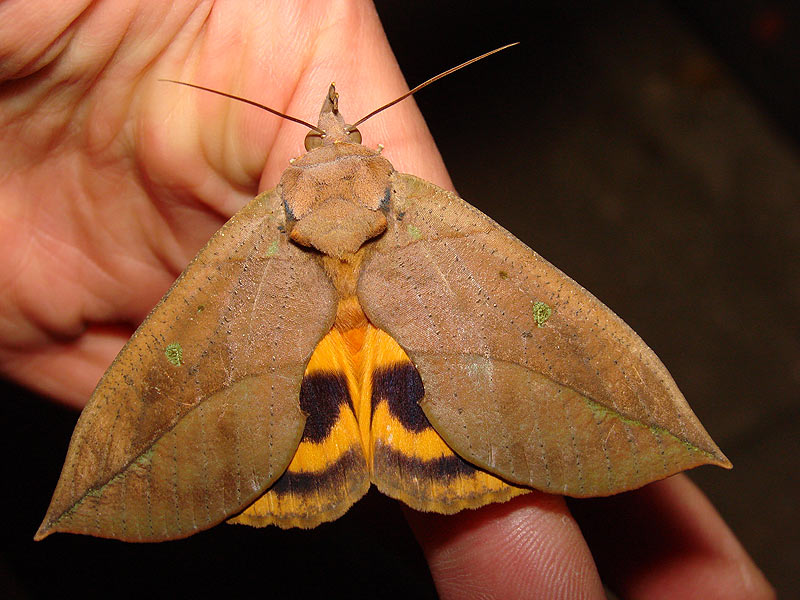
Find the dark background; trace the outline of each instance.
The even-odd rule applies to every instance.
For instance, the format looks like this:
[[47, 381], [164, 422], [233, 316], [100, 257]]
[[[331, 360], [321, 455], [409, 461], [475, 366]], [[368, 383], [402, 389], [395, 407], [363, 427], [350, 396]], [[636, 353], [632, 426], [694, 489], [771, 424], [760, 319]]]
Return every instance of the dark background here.
[[[772, 582], [787, 598], [796, 592], [800, 547], [798, 504], [800, 418], [800, 115], [800, 13], [787, 2], [627, 2], [542, 4], [530, 15], [530, 3], [396, 2], [378, 1], [379, 11], [405, 75], [412, 85], [448, 67], [512, 40], [524, 43], [425, 90], [417, 98], [461, 195], [507, 228], [602, 299], [646, 340], [668, 367], [698, 416], [734, 465], [732, 472], [708, 467], [691, 472]], [[143, 546], [60, 534], [35, 545], [31, 540], [48, 504], [77, 414], [6, 383], [0, 405], [4, 529], [0, 573], [0, 595], [35, 599], [66, 594], [124, 597], [258, 593], [270, 598], [345, 595], [436, 597], [424, 561], [395, 504], [372, 492], [342, 519], [309, 532], [221, 526], [182, 542]]]

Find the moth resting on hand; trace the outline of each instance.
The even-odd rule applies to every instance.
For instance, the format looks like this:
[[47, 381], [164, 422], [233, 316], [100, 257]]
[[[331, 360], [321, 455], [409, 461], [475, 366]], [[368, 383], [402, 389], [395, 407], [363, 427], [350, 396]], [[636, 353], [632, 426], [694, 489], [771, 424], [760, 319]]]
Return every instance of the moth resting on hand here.
[[36, 540], [58, 531], [137, 541], [158, 541], [185, 537], [221, 522], [308, 528], [338, 518], [374, 484], [384, 493], [422, 511], [449, 513], [509, 499], [532, 489], [578, 497], [614, 495], [702, 464], [730, 465], [690, 409], [665, 367], [643, 341], [607, 307], [489, 218], [453, 194], [412, 175], [398, 173], [381, 154], [362, 145], [359, 132], [339, 115], [337, 94], [331, 84], [316, 127], [307, 137], [307, 152], [283, 173], [278, 187], [255, 198], [216, 232], [130, 339], [104, 375], [78, 421], [56, 491]]

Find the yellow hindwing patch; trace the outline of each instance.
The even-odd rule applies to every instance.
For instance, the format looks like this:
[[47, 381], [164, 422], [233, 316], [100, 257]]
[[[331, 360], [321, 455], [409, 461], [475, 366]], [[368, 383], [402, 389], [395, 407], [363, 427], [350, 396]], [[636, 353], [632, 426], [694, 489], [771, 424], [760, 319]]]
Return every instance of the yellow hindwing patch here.
[[370, 468], [371, 479], [382, 492], [407, 504], [417, 510], [450, 514], [466, 508], [476, 508], [490, 503], [505, 501], [528, 490], [508, 483], [472, 465], [454, 453], [433, 428], [419, 405], [424, 393], [423, 384], [417, 371], [406, 354], [393, 338], [386, 333], [369, 325], [365, 337], [360, 364], [362, 371], [360, 392], [356, 410]]
[[310, 528], [339, 517], [369, 489], [370, 481], [352, 401], [351, 390], [354, 384], [352, 366], [341, 333], [334, 328], [318, 345], [311, 357], [303, 378], [300, 395], [301, 408], [307, 415], [305, 430], [296, 454], [285, 472], [268, 491], [242, 513], [227, 522], [256, 526], [277, 525], [283, 528], [295, 527]]
[[260, 526], [272, 525], [307, 528], [338, 518], [368, 490], [371, 481], [384, 493], [418, 510], [448, 514], [510, 499], [529, 490], [508, 483], [472, 465], [454, 453], [431, 426], [419, 405], [424, 393], [421, 377], [407, 355], [390, 335], [368, 324], [342, 332], [336, 327], [320, 341], [311, 358], [302, 382], [300, 397], [301, 408], [307, 415], [305, 430], [296, 454], [284, 474], [253, 504], [228, 522]]

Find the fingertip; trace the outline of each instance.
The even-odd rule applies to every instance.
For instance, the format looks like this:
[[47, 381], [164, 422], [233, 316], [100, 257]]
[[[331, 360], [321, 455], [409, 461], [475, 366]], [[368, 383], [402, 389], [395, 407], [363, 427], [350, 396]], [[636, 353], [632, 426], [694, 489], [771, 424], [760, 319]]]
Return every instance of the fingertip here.
[[625, 597], [669, 598], [736, 599], [774, 599], [774, 592], [764, 576], [706, 497], [685, 475], [678, 475], [614, 497], [575, 501], [571, 506], [592, 549], [605, 582]]
[[453, 598], [605, 598], [602, 587], [589, 550], [577, 525], [570, 515], [562, 497], [534, 492], [502, 504], [493, 504], [477, 510], [465, 510], [454, 515], [445, 516], [406, 510], [406, 516], [425, 554], [440, 596], [444, 599]]

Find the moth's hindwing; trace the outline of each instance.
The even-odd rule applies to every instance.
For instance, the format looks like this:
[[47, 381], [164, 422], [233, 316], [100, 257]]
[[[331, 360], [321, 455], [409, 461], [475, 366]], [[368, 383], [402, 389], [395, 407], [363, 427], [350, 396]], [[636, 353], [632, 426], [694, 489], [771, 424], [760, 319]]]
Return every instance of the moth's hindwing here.
[[267, 492], [242, 513], [227, 522], [256, 526], [277, 525], [283, 528], [295, 527], [310, 528], [339, 517], [369, 489], [370, 481], [357, 421], [353, 409], [352, 392], [356, 387], [350, 357], [341, 334], [337, 329], [332, 329], [320, 342], [313, 354], [303, 377], [299, 400], [301, 409], [307, 416], [302, 440], [294, 457], [285, 472]]
[[471, 464], [453, 452], [431, 425], [420, 405], [425, 393], [420, 375], [407, 355], [391, 336], [371, 326], [366, 335], [364, 352], [369, 354], [370, 373], [369, 389], [364, 390], [364, 396], [369, 398], [371, 418], [369, 425], [371, 479], [383, 493], [400, 500], [418, 510], [449, 514], [468, 508], [475, 508], [489, 503], [504, 501], [530, 490], [515, 486]]
[[368, 325], [362, 331], [341, 333], [335, 327], [318, 345], [305, 372], [299, 403], [307, 419], [302, 441], [288, 469], [261, 498], [229, 522], [256, 526], [311, 527], [338, 518], [367, 491], [371, 481], [384, 493], [418, 510], [448, 514], [511, 498], [529, 490], [514, 486], [470, 464], [453, 452], [431, 426], [418, 404], [425, 394], [419, 375], [406, 354], [388, 334]]

